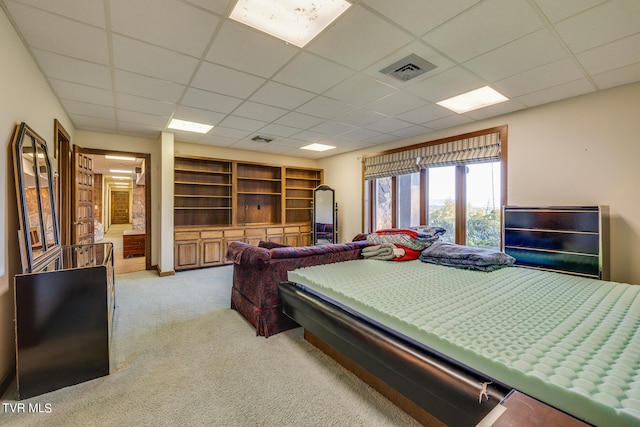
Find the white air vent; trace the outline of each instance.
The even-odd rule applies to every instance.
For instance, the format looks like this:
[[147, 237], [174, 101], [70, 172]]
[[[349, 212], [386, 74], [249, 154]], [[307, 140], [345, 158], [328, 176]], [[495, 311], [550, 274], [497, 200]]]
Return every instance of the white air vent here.
[[437, 66], [421, 58], [414, 54], [412, 54], [381, 70], [380, 71], [381, 73], [386, 74], [402, 81], [407, 81], [415, 77], [433, 69]]
[[254, 141], [260, 143], [268, 143], [274, 140], [271, 138], [266, 137], [258, 135], [252, 138], [250, 138]]

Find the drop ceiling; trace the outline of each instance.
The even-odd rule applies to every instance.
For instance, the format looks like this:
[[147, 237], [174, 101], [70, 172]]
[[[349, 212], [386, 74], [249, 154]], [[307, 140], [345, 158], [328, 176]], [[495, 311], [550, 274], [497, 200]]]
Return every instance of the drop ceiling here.
[[[302, 49], [229, 19], [235, 0], [0, 0], [1, 4], [77, 129], [156, 138], [173, 118], [216, 125], [207, 135], [174, 131], [179, 141], [312, 158], [318, 158], [370, 147], [640, 80], [640, 0], [393, 0], [358, 0], [335, 22]], [[488, 84], [511, 99], [507, 102], [459, 115], [435, 104], [444, 99]], [[412, 53], [437, 67], [405, 82], [379, 72], [386, 67]], [[298, 148], [315, 142], [338, 147], [327, 152], [307, 152]], [[257, 136], [273, 140], [265, 144], [251, 140]]]

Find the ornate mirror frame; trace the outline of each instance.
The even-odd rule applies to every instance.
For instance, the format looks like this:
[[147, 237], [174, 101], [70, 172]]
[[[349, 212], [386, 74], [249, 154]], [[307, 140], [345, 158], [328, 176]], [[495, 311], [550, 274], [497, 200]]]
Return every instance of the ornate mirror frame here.
[[47, 152], [47, 148], [45, 140], [23, 122], [16, 127], [12, 144], [17, 203], [20, 229], [18, 234], [20, 243], [23, 272], [32, 272], [58, 253], [60, 248], [58, 225], [55, 206], [55, 189], [52, 167]]
[[336, 243], [337, 227], [335, 201], [335, 193], [333, 189], [326, 185], [320, 185], [314, 190], [313, 197], [312, 222], [312, 244], [315, 245]]

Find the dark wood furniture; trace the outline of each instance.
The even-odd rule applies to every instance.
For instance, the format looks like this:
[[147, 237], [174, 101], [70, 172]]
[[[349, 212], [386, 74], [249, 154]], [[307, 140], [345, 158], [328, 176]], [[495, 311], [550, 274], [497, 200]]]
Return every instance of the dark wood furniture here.
[[609, 280], [609, 215], [607, 206], [563, 207], [531, 207], [507, 206], [503, 209], [503, 251], [517, 259], [516, 264], [523, 267], [554, 271], [605, 280]]
[[197, 157], [176, 157], [174, 165], [174, 267], [176, 271], [180, 270], [220, 265], [225, 263], [224, 255], [230, 242], [241, 241], [256, 245], [262, 240], [297, 246], [311, 244], [310, 220], [313, 191], [323, 180], [323, 170], [317, 169], [274, 165]]
[[124, 230], [123, 233], [123, 257], [127, 258], [135, 256], [145, 256], [145, 232], [141, 230]]
[[15, 318], [17, 378], [17, 389], [20, 400], [109, 374], [109, 344], [115, 304], [115, 296], [112, 243], [99, 243], [94, 245], [61, 246], [59, 255], [36, 272], [20, 274], [15, 277]]

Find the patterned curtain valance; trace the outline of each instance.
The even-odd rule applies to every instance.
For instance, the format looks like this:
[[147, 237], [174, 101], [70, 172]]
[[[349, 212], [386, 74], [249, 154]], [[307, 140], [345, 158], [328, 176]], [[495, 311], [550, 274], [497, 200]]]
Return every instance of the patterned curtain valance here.
[[417, 149], [419, 158], [418, 163], [422, 168], [441, 166], [448, 166], [473, 163], [496, 161], [500, 160], [501, 141], [499, 132], [487, 134], [478, 136], [424, 147]]
[[364, 175], [365, 179], [374, 179], [398, 175], [414, 173], [419, 170], [417, 162], [417, 150], [407, 150], [405, 151], [364, 158], [365, 168]]

